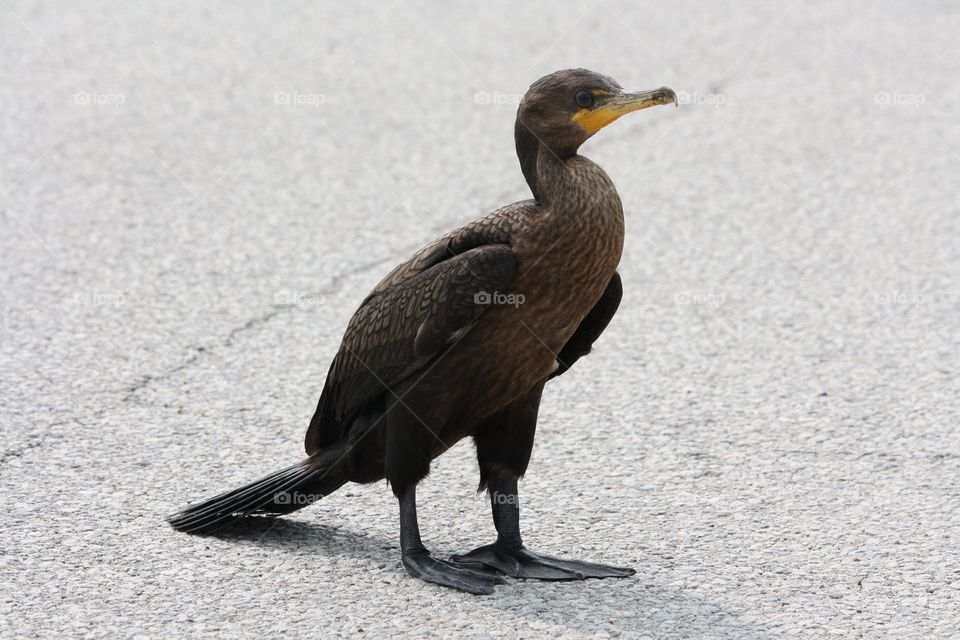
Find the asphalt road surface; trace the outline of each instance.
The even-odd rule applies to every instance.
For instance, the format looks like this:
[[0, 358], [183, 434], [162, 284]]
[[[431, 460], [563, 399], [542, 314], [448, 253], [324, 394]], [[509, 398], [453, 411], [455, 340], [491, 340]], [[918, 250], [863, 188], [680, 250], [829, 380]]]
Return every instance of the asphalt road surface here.
[[[3, 0], [0, 4], [0, 408], [0, 581], [0, 635], [7, 637], [292, 637], [583, 638], [954, 637], [960, 625], [958, 370], [960, 225], [959, 8], [950, 2], [832, 3], [821, 0], [724, 4], [699, 2], [449, 3], [38, 2]], [[352, 310], [391, 266], [445, 230], [528, 194], [513, 152], [512, 124], [519, 95], [541, 74], [575, 65], [602, 71], [633, 89], [673, 86], [683, 104], [634, 114], [600, 133], [581, 150], [611, 174], [626, 206], [625, 301], [592, 355], [547, 389], [531, 468], [521, 486], [524, 534], [532, 549], [637, 567], [633, 579], [574, 583], [509, 582], [487, 598], [460, 594], [411, 579], [399, 565], [396, 504], [386, 485], [352, 486], [283, 521], [251, 523], [217, 539], [178, 535], [162, 519], [174, 509], [296, 461], [329, 362]], [[469, 442], [441, 457], [419, 492], [424, 538], [437, 555], [464, 551], [494, 538]]]

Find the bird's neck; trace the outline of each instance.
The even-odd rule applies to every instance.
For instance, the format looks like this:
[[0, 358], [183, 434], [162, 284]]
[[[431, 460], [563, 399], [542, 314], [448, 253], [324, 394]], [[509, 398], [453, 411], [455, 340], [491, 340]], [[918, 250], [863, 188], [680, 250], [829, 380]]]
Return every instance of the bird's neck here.
[[565, 156], [558, 155], [542, 142], [525, 126], [518, 119], [515, 132], [517, 153], [525, 180], [529, 186], [537, 203], [562, 215], [567, 210], [574, 215], [582, 216], [585, 209], [602, 211], [622, 217], [622, 210], [616, 189], [609, 177], [599, 166], [575, 152]]
[[517, 145], [517, 152], [524, 177], [538, 204], [549, 206], [557, 202], [562, 196], [568, 176], [565, 165], [567, 160], [576, 156], [561, 157], [539, 140], [525, 127], [518, 124]]
[[551, 205], [561, 197], [564, 189], [564, 181], [568, 178], [564, 163], [577, 155], [575, 149], [560, 153], [546, 144], [523, 124], [519, 115], [515, 125], [515, 134], [516, 150], [523, 175], [536, 201], [543, 206]]
[[516, 150], [523, 175], [537, 203], [555, 210], [565, 209], [567, 204], [579, 208], [592, 203], [578, 201], [591, 194], [581, 192], [588, 187], [596, 190], [595, 195], [602, 196], [603, 192], [611, 191], [619, 204], [615, 188], [604, 171], [586, 158], [577, 155], [575, 150], [563, 153], [558, 153], [543, 142], [518, 119], [515, 128]]

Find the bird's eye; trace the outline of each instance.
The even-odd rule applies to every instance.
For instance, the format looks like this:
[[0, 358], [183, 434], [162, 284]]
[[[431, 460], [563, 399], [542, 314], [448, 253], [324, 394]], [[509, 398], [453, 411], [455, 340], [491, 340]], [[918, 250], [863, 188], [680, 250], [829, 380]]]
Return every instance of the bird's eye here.
[[582, 107], [589, 107], [592, 103], [593, 99], [591, 93], [585, 90], [581, 90], [576, 93], [575, 99], [578, 105]]

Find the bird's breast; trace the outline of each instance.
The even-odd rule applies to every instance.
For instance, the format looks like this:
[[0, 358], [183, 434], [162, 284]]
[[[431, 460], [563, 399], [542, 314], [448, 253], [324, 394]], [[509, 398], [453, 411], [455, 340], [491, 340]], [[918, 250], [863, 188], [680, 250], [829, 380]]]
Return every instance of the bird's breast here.
[[599, 299], [614, 273], [622, 254], [624, 235], [622, 212], [618, 200], [606, 207], [583, 211], [579, 216], [560, 215], [544, 221], [539, 229], [532, 229], [522, 238], [515, 238], [514, 246], [517, 257], [517, 274], [513, 288], [523, 299], [523, 304], [516, 309], [516, 316], [552, 350], [559, 351]]

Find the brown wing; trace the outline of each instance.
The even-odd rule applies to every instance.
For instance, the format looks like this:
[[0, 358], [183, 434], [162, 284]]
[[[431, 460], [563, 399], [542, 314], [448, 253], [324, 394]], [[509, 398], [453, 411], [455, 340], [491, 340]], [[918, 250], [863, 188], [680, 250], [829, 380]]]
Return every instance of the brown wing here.
[[522, 223], [524, 219], [541, 211], [531, 199], [509, 205], [473, 221], [462, 227], [450, 232], [424, 247], [410, 258], [396, 267], [372, 290], [363, 303], [452, 257], [481, 246], [499, 244], [509, 244], [511, 229], [515, 226]]
[[605, 329], [614, 315], [618, 308], [622, 297], [622, 284], [619, 274], [615, 272], [603, 294], [558, 354], [558, 368], [549, 378], [561, 375], [569, 369], [579, 358], [590, 353], [593, 344]]
[[[513, 279], [516, 263], [512, 249], [507, 244], [482, 244], [464, 251], [465, 239], [452, 234], [427, 247], [387, 277], [362, 304], [349, 323], [339, 350], [332, 362], [318, 406], [307, 433], [305, 443], [307, 453], [311, 455], [345, 436], [354, 417], [370, 402], [424, 367], [462, 330], [468, 329], [489, 306], [489, 297], [475, 298], [482, 291], [507, 291]], [[457, 255], [443, 259], [443, 253], [452, 253], [455, 248]]]

